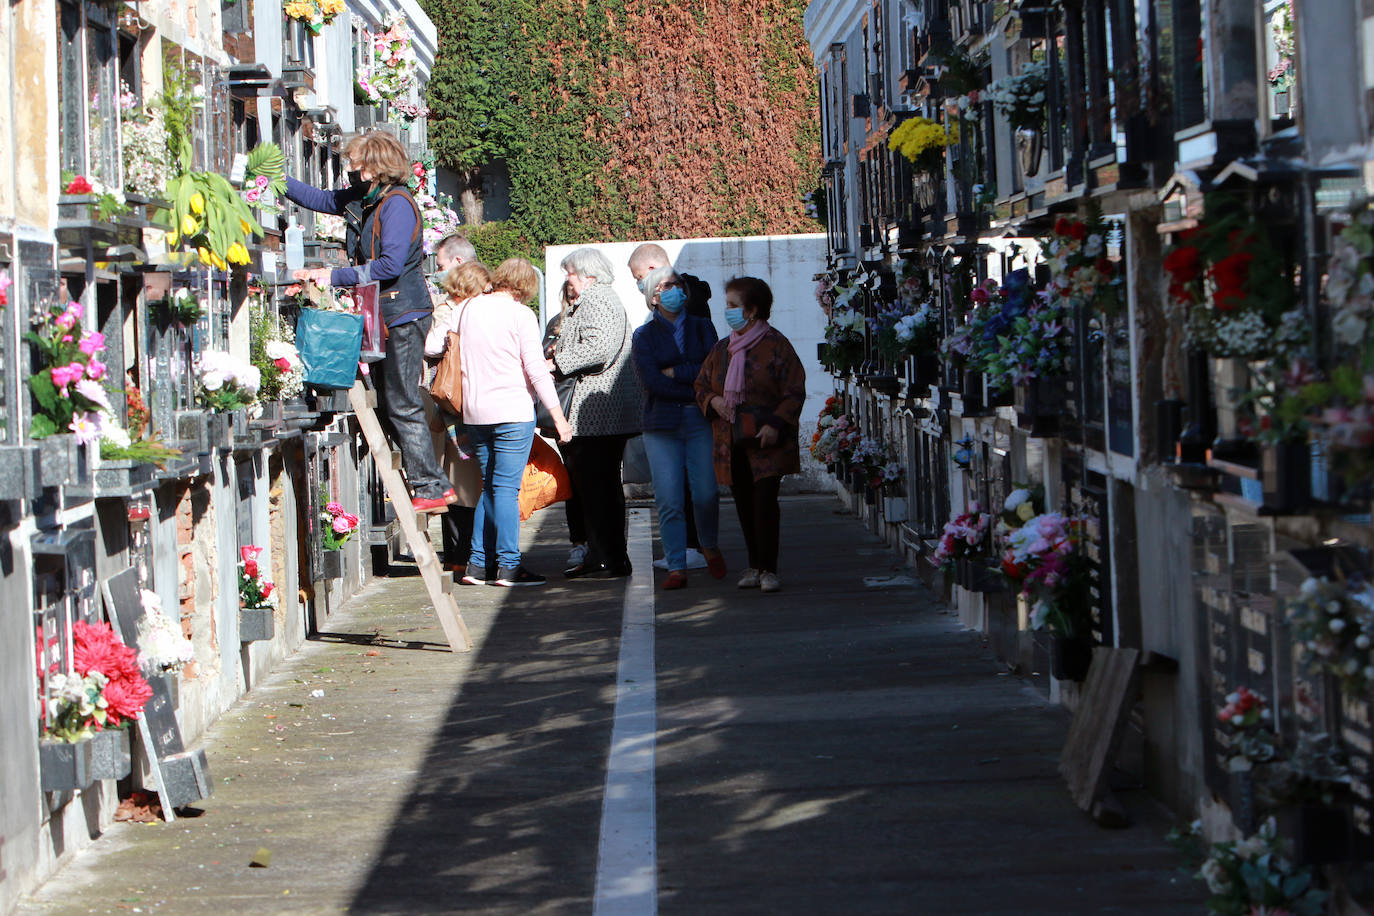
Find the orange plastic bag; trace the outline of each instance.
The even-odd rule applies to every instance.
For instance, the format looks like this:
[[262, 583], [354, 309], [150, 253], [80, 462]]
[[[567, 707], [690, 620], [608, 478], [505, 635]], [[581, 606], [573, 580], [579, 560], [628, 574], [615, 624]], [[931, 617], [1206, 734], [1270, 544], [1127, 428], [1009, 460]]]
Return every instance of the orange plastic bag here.
[[520, 521], [526, 521], [537, 511], [553, 504], [570, 498], [572, 491], [569, 475], [557, 452], [540, 437], [535, 435], [519, 491]]

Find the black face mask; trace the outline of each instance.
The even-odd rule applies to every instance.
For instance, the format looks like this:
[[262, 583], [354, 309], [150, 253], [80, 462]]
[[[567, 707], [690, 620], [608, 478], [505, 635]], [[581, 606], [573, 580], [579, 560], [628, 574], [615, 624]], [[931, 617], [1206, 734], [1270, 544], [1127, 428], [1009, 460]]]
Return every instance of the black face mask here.
[[357, 187], [361, 186], [365, 183], [360, 170], [350, 170], [347, 175], [351, 187]]

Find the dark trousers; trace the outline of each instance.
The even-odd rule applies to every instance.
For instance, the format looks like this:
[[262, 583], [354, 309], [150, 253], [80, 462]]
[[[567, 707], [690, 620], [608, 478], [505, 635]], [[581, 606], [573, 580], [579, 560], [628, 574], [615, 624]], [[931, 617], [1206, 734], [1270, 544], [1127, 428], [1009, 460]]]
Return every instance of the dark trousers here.
[[471, 550], [475, 507], [451, 505], [442, 516], [443, 555], [445, 564], [451, 568], [461, 569], [466, 566]]
[[421, 319], [389, 328], [386, 346], [386, 357], [380, 363], [382, 379], [378, 388], [379, 406], [391, 429], [391, 435], [402, 456], [405, 473], [415, 496], [422, 498], [439, 498], [450, 486], [448, 478], [434, 455], [432, 437], [425, 418], [419, 384], [422, 366], [425, 337], [431, 324], [431, 317], [427, 315]]
[[738, 516], [746, 543], [749, 567], [764, 572], [776, 572], [778, 564], [780, 520], [779, 496], [780, 476], [772, 476], [755, 480], [750, 466], [747, 446], [737, 446], [732, 449], [731, 458], [732, 491]]
[[565, 502], [565, 513], [569, 536], [569, 543], [574, 544], [585, 544], [587, 540], [582, 502], [574, 485], [572, 494]]
[[622, 462], [628, 435], [576, 436], [564, 447], [565, 463], [582, 509], [583, 526], [588, 547], [586, 563], [590, 565], [602, 564], [617, 570], [629, 570], [630, 566], [626, 545], [626, 508], [622, 480]]

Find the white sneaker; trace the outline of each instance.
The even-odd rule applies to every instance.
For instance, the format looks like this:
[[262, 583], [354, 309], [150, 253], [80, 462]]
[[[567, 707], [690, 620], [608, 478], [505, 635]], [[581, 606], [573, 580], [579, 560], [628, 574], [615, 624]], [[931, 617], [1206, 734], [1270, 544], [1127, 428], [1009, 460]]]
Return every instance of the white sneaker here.
[[566, 568], [571, 569], [576, 567], [582, 564], [586, 557], [588, 549], [586, 544], [578, 544], [573, 546], [569, 553]]
[[738, 580], [737, 587], [743, 589], [756, 588], [760, 587], [761, 579], [759, 571], [755, 569], [751, 568], [746, 570], [740, 579]]
[[707, 568], [708, 564], [704, 555], [698, 549], [688, 548], [686, 551], [686, 569], [702, 569]]
[[780, 591], [782, 587], [780, 580], [776, 573], [770, 572], [764, 572], [759, 575], [759, 586], [761, 591], [765, 593], [771, 593]]
[[666, 556], [653, 561], [653, 568], [665, 570], [668, 568]]

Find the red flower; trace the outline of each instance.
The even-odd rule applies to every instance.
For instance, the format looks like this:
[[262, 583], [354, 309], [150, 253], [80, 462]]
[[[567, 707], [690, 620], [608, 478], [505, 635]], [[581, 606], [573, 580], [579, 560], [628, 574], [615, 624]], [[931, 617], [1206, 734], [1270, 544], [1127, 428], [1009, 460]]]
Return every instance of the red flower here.
[[1064, 217], [1059, 217], [1056, 221], [1054, 227], [1054, 233], [1059, 236], [1066, 236], [1070, 234], [1072, 225], [1071, 221]]
[[1110, 276], [1114, 273], [1115, 267], [1114, 263], [1109, 259], [1105, 257], [1101, 257], [1096, 260], [1094, 265], [1098, 272], [1106, 276]]
[[64, 193], [69, 194], [87, 194], [91, 193], [93, 189], [91, 183], [83, 176], [77, 175], [69, 184], [66, 188]]
[[259, 568], [256, 560], [247, 560], [243, 562], [244, 571], [244, 575], [251, 579], [255, 579], [259, 574]]
[[291, 366], [290, 361], [285, 357], [281, 357], [274, 360], [274, 364], [280, 371], [285, 372], [289, 370]]
[[1166, 255], [1163, 262], [1163, 266], [1175, 280], [1181, 283], [1192, 282], [1198, 275], [1201, 263], [1201, 252], [1197, 247], [1190, 245], [1185, 245], [1175, 248]]
[[1213, 299], [1216, 308], [1228, 311], [1244, 304], [1247, 283], [1251, 264], [1254, 258], [1252, 253], [1241, 251], [1215, 262], [1210, 273], [1216, 288]]
[[107, 725], [118, 726], [123, 720], [137, 718], [152, 695], [152, 690], [140, 673], [132, 677], [113, 679], [107, 683], [102, 693], [107, 703]]
[[266, 600], [270, 595], [274, 588], [274, 583], [270, 582], [264, 582], [261, 588], [261, 595], [263, 600]]
[[1084, 223], [1075, 221], [1070, 225], [1070, 234], [1073, 239], [1080, 241], [1085, 240], [1087, 233], [1087, 228]]

